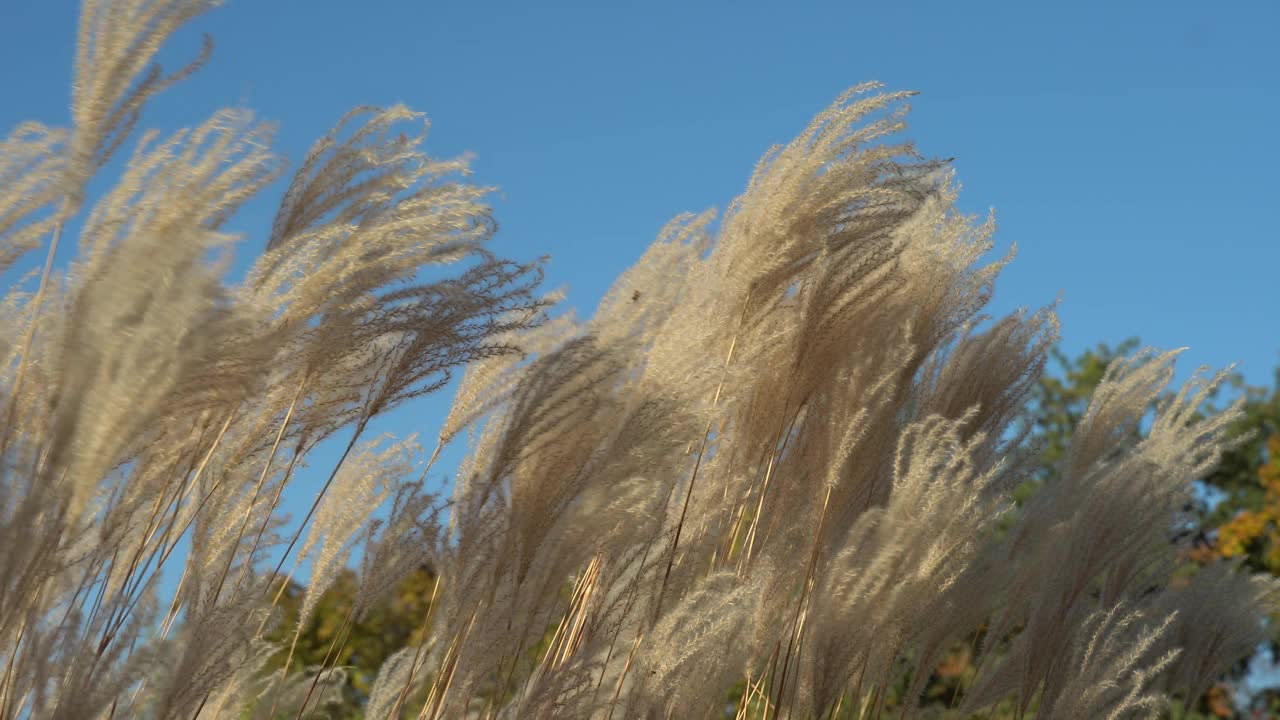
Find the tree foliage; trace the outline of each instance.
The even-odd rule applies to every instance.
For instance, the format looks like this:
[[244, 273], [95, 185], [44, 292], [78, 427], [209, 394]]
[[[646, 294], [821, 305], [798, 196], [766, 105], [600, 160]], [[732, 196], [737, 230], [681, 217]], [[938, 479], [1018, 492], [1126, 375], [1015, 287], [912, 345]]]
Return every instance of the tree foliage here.
[[1277, 370], [1276, 381], [1271, 388], [1247, 386], [1241, 388], [1247, 399], [1235, 433], [1242, 441], [1224, 454], [1221, 462], [1203, 481], [1218, 494], [1218, 501], [1206, 515], [1205, 525], [1216, 530], [1215, 550], [1223, 556], [1242, 559], [1254, 571], [1280, 574], [1280, 370]]

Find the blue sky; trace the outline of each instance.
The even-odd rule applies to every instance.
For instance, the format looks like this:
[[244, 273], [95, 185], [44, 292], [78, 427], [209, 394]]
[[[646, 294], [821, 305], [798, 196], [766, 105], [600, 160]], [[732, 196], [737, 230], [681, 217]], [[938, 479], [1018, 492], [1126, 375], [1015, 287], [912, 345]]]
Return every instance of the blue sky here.
[[[278, 147], [294, 160], [351, 105], [403, 102], [430, 115], [429, 148], [441, 155], [473, 150], [478, 181], [500, 186], [498, 250], [521, 258], [551, 253], [549, 284], [570, 286], [570, 304], [588, 311], [617, 273], [635, 259], [665, 221], [680, 211], [725, 206], [744, 186], [753, 163], [771, 144], [788, 140], [844, 88], [870, 78], [922, 93], [913, 103], [910, 134], [928, 155], [954, 156], [967, 211], [997, 210], [1001, 246], [1017, 241], [1020, 253], [998, 284], [995, 311], [1048, 303], [1060, 293], [1067, 350], [1135, 335], [1162, 347], [1189, 345], [1188, 364], [1240, 362], [1251, 381], [1267, 382], [1280, 356], [1275, 277], [1280, 265], [1275, 173], [1280, 164], [1279, 4], [1262, 0], [1213, 6], [1203, 3], [957, 3], [704, 4], [535, 3], [281, 0], [231, 0], [195, 24], [218, 41], [213, 63], [199, 75], [156, 101], [146, 121], [165, 128], [196, 122], [218, 106], [244, 104], [279, 124]], [[76, 2], [6, 3], [0, 11], [0, 129], [26, 117], [65, 122]], [[245, 255], [260, 244], [271, 203], [255, 204], [239, 226], [250, 232]], [[165, 55], [173, 65], [197, 39], [193, 29]]]
[[[1266, 0], [1216, 5], [1186, 2], [1110, 3], [641, 3], [536, 3], [279, 0], [233, 0], [188, 28], [162, 56], [172, 67], [191, 55], [202, 29], [216, 37], [214, 61], [196, 77], [156, 100], [143, 122], [166, 130], [198, 122], [218, 107], [243, 104], [280, 125], [277, 148], [294, 160], [351, 105], [404, 102], [432, 119], [428, 148], [438, 156], [473, 151], [477, 181], [499, 186], [497, 251], [521, 259], [551, 254], [547, 285], [569, 287], [569, 303], [586, 314], [618, 273], [634, 261], [666, 221], [681, 211], [725, 206], [743, 188], [754, 163], [770, 145], [789, 140], [845, 87], [874, 78], [894, 89], [918, 89], [909, 133], [927, 155], [954, 157], [966, 211], [997, 209], [999, 250], [1017, 241], [1020, 255], [1001, 277], [992, 311], [1051, 303], [1059, 293], [1066, 351], [1136, 335], [1160, 347], [1190, 346], [1181, 375], [1200, 362], [1220, 366], [1238, 360], [1250, 382], [1268, 383], [1280, 357], [1276, 167], [1280, 167], [1279, 4]], [[25, 118], [65, 124], [77, 4], [68, 0], [0, 4], [0, 131]], [[432, 436], [448, 400], [443, 396], [396, 413], [383, 428]], [[250, 207], [235, 226], [246, 231], [245, 258], [261, 247], [278, 189]]]

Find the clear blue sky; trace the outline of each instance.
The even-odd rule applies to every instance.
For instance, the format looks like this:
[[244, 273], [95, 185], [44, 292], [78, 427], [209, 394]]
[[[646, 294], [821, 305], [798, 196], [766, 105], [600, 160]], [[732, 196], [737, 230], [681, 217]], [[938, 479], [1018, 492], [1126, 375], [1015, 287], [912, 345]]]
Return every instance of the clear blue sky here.
[[[1184, 366], [1238, 362], [1252, 383], [1268, 382], [1280, 355], [1280, 266], [1276, 170], [1280, 165], [1280, 2], [1018, 3], [636, 3], [536, 3], [280, 0], [233, 0], [195, 24], [218, 41], [211, 66], [155, 102], [144, 122], [167, 129], [199, 121], [218, 106], [245, 104], [279, 124], [278, 147], [294, 160], [351, 105], [404, 102], [433, 119], [429, 148], [439, 156], [474, 150], [477, 180], [501, 186], [495, 249], [521, 259], [552, 254], [548, 285], [570, 287], [569, 303], [585, 312], [675, 213], [724, 205], [743, 188], [754, 162], [771, 144], [788, 141], [844, 88], [874, 78], [894, 89], [919, 89], [909, 131], [926, 154], [955, 157], [967, 211], [998, 210], [1000, 248], [1016, 240], [1021, 252], [998, 285], [993, 311], [1050, 303], [1060, 293], [1066, 351], [1136, 335], [1160, 347], [1190, 346]], [[3, 0], [0, 7], [0, 130], [26, 118], [65, 123], [77, 6], [69, 0]], [[433, 434], [446, 397], [394, 416], [389, 429]], [[261, 246], [272, 204], [253, 204], [237, 226], [250, 232], [245, 255]], [[198, 34], [190, 28], [163, 57], [173, 65], [189, 56]]]

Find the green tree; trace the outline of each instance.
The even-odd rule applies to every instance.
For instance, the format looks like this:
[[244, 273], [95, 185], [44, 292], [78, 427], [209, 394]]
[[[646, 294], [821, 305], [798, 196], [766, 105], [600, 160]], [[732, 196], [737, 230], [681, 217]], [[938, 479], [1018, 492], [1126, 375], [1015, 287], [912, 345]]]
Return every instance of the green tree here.
[[1217, 503], [1205, 514], [1205, 526], [1213, 532], [1216, 552], [1229, 557], [1240, 557], [1252, 570], [1280, 575], [1280, 368], [1272, 387], [1241, 386], [1245, 399], [1245, 416], [1238, 424], [1236, 435], [1242, 439], [1238, 445], [1224, 454], [1222, 461], [1203, 482], [1219, 497]]
[[[1271, 388], [1239, 384], [1245, 400], [1244, 415], [1234, 432], [1239, 444], [1224, 454], [1221, 462], [1204, 480], [1204, 485], [1214, 497], [1214, 502], [1205, 508], [1201, 522], [1202, 536], [1208, 541], [1199, 548], [1195, 559], [1206, 563], [1221, 557], [1238, 560], [1253, 572], [1280, 576], [1280, 370], [1278, 368]], [[1269, 717], [1280, 717], [1280, 691], [1272, 687], [1253, 697], [1253, 707], [1267, 713]], [[1280, 658], [1280, 618], [1272, 615], [1270, 627], [1270, 650], [1273, 660]]]
[[320, 598], [313, 616], [303, 628], [296, 627], [305, 592], [305, 587], [291, 581], [280, 598], [281, 621], [268, 637], [282, 648], [272, 659], [267, 670], [277, 676], [288, 658], [288, 650], [297, 631], [297, 639], [290, 665], [293, 670], [304, 668], [337, 667], [345, 669], [345, 686], [341, 688], [342, 704], [328, 708], [334, 716], [344, 718], [359, 717], [378, 670], [393, 653], [419, 641], [436, 592], [436, 576], [424, 566], [404, 579], [386, 601], [372, 608], [363, 618], [353, 618], [350, 613], [359, 585], [356, 573], [346, 569]]

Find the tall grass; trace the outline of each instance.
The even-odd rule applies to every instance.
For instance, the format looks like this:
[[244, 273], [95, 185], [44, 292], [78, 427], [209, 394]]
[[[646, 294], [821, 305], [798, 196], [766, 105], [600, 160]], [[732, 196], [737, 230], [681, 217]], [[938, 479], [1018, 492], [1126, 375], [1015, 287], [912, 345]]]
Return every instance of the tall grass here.
[[[317, 142], [292, 176], [261, 254], [242, 283], [228, 281], [226, 219], [283, 172], [266, 128], [242, 111], [217, 111], [202, 125], [170, 135], [134, 132], [148, 98], [204, 61], [169, 76], [149, 64], [168, 36], [215, 3], [196, 0], [85, 0], [80, 28], [69, 128], [23, 124], [0, 144], [0, 259], [7, 268], [43, 247], [42, 272], [12, 287], [3, 305], [0, 452], [0, 718], [308, 717], [327, 713], [342, 667], [298, 667], [290, 647], [270, 643], [284, 578], [305, 562], [311, 571], [293, 642], [329, 583], [358, 555], [357, 593], [333, 642], [424, 564], [439, 578], [416, 642], [388, 659], [368, 697], [367, 717], [882, 717], [896, 679], [908, 678], [898, 714], [984, 715], [1000, 703], [1042, 719], [1157, 716], [1171, 697], [1192, 698], [1261, 639], [1259, 618], [1276, 590], [1216, 565], [1174, 584], [1175, 532], [1191, 481], [1214, 465], [1239, 406], [1207, 416], [1199, 408], [1221, 377], [1201, 374], [1163, 401], [1143, 440], [1129, 438], [1171, 379], [1176, 352], [1145, 351], [1109, 369], [1056, 475], [1015, 511], [1011, 492], [1036, 466], [1026, 403], [1058, 331], [1052, 308], [991, 319], [981, 314], [1006, 258], [987, 262], [994, 224], [956, 211], [957, 188], [947, 168], [900, 140], [908, 95], [859, 85], [822, 112], [796, 140], [768, 152], [729, 211], [677, 217], [586, 319], [544, 316], [555, 295], [538, 295], [539, 266], [496, 258], [483, 248], [494, 229], [484, 189], [465, 182], [466, 162], [426, 156], [420, 116], [401, 107], [355, 109]], [[456, 399], [429, 455], [411, 439], [365, 438], [370, 422], [396, 405], [441, 388], [465, 365]], [[945, 652], [966, 642], [978, 649], [979, 671], [950, 710], [917, 707], [916, 697]], [[345, 431], [345, 448], [300, 518], [286, 519], [279, 503], [315, 444]], [[466, 434], [471, 450], [447, 499], [423, 483], [441, 449]], [[133, 148], [112, 188], [91, 201], [84, 188], [124, 147]], [[75, 241], [75, 260], [58, 268], [58, 243]], [[422, 268], [452, 267], [446, 279], [422, 281]], [[263, 670], [282, 651], [283, 670]]]

